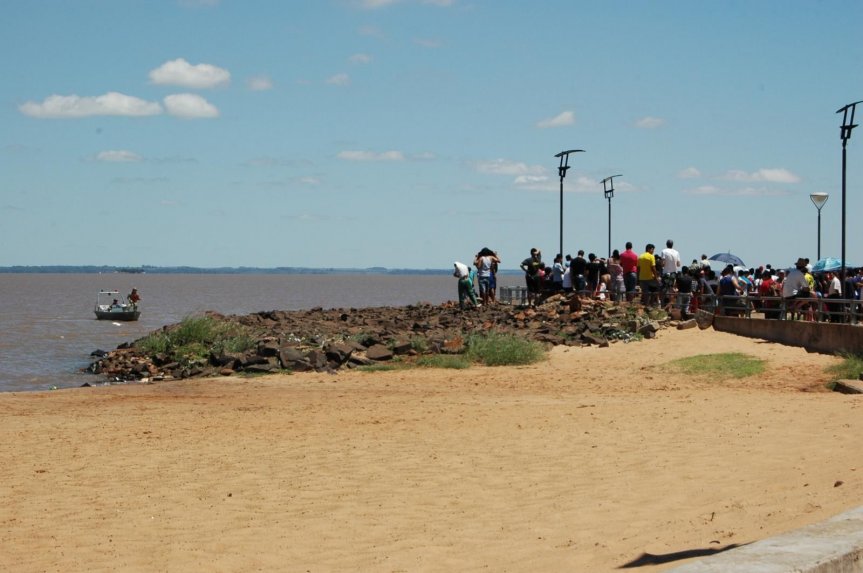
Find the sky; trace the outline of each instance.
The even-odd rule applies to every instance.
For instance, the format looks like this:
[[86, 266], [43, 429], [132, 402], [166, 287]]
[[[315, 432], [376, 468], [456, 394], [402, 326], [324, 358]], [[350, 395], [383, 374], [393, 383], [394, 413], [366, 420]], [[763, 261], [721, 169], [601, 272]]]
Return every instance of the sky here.
[[[563, 252], [608, 255], [610, 206], [612, 250], [631, 240], [637, 251], [672, 238], [684, 261], [721, 252], [735, 253], [748, 265], [790, 266], [799, 256], [817, 260], [818, 212], [809, 193], [830, 194], [821, 212], [821, 257], [841, 256], [842, 148], [839, 108], [863, 98], [863, 1], [847, 1], [411, 0], [9, 0], [0, 9], [0, 265], [75, 265], [446, 269], [488, 247], [498, 252], [504, 268], [515, 268], [537, 246], [549, 264], [560, 247], [559, 151], [574, 149], [563, 185]], [[846, 252], [849, 264], [863, 265], [863, 129], [858, 129], [847, 143]], [[611, 202], [604, 197], [602, 179], [617, 174]], [[863, 124], [863, 103], [854, 119]]]

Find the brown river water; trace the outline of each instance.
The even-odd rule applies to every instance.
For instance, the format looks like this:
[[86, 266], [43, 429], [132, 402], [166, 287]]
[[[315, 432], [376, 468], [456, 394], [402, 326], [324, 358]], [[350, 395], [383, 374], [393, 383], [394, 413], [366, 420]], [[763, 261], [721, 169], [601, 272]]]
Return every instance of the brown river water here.
[[[97, 377], [80, 371], [91, 363], [90, 353], [97, 349], [110, 350], [125, 342], [131, 342], [165, 325], [177, 323], [187, 316], [209, 310], [227, 314], [243, 314], [273, 310], [300, 310], [314, 308], [357, 308], [379, 306], [400, 306], [422, 302], [439, 303], [457, 298], [455, 278], [447, 275], [425, 275], [323, 274], [319, 275], [155, 274], [0, 274], [0, 391], [28, 391], [72, 387], [102, 381]], [[127, 295], [136, 286], [142, 297], [140, 305], [142, 315], [138, 321], [121, 323], [95, 319], [93, 310], [98, 290], [116, 290]], [[521, 285], [520, 275], [503, 275], [498, 278], [498, 286]]]

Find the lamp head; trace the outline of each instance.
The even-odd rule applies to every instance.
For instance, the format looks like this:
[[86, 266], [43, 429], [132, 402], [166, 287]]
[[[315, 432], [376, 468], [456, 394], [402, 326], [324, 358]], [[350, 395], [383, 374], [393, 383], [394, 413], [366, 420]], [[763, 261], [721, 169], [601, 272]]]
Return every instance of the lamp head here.
[[829, 197], [829, 194], [824, 192], [814, 192], [810, 194], [810, 198], [813, 203], [819, 211], [826, 203]]

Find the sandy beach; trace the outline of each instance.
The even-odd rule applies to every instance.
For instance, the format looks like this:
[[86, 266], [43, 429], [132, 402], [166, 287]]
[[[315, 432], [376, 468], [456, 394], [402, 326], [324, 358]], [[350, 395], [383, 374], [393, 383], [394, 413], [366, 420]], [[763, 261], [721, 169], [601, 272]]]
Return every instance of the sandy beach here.
[[[682, 558], [750, 542], [827, 518], [863, 503], [863, 397], [837, 394], [824, 389], [834, 357], [718, 332], [665, 329], [656, 340], [600, 347], [555, 348], [544, 363], [527, 367], [279, 375], [257, 378], [228, 378], [0, 395], [0, 571], [43, 571], [381, 571], [611, 571], [628, 565], [640, 571], [658, 571], [688, 562]], [[676, 358], [719, 352], [741, 352], [768, 360], [768, 373], [740, 380], [717, 381], [672, 373], [667, 364]]]

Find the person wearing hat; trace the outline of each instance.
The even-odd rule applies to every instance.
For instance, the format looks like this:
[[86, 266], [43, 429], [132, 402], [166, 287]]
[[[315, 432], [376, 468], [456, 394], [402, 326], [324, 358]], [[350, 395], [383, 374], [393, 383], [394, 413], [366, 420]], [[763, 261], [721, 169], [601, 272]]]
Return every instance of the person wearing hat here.
[[799, 311], [803, 305], [802, 301], [797, 299], [809, 299], [811, 294], [809, 282], [806, 278], [806, 270], [807, 260], [803, 258], [798, 258], [795, 264], [795, 268], [789, 272], [782, 283], [782, 294], [785, 304], [786, 310], [793, 314]]

